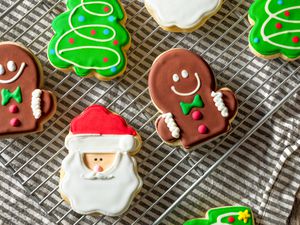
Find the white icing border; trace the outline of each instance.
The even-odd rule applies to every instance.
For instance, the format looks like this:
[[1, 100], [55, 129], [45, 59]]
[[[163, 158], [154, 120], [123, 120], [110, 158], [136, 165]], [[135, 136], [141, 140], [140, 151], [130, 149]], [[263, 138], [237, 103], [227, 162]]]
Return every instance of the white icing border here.
[[180, 129], [173, 118], [173, 117], [172, 113], [168, 113], [161, 115], [162, 119], [163, 117], [165, 122], [166, 123], [168, 128], [172, 135], [172, 137], [178, 139], [180, 136]]
[[119, 152], [130, 152], [136, 150], [137, 144], [133, 135], [109, 135], [87, 134], [68, 134], [65, 140], [65, 145], [68, 150], [74, 152], [89, 153], [106, 152], [110, 153]]
[[41, 104], [41, 100], [42, 90], [38, 89], [35, 89], [32, 93], [31, 106], [34, 118], [37, 119], [39, 119], [42, 115]]
[[222, 116], [222, 117], [227, 118], [229, 115], [228, 109], [225, 104], [222, 98], [223, 96], [224, 95], [220, 92], [216, 92], [212, 91], [211, 94], [212, 97], [216, 107], [217, 107], [218, 111], [220, 111]]

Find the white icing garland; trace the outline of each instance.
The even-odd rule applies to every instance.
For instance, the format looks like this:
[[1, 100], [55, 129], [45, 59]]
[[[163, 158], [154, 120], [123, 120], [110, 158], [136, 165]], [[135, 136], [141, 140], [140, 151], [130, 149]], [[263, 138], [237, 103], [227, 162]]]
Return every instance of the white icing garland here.
[[224, 95], [220, 92], [214, 92], [214, 90], [211, 94], [212, 98], [213, 96], [213, 100], [215, 103], [216, 108], [217, 106], [218, 111], [220, 111], [222, 116], [223, 117], [225, 118], [229, 116], [228, 109], [225, 105], [225, 104], [222, 98], [223, 96]]
[[[72, 17], [76, 10], [82, 6], [83, 10], [92, 15], [101, 17], [108, 16], [112, 14], [114, 9], [112, 5], [106, 2], [101, 1], [91, 2], [84, 2], [84, 0], [82, 0], [80, 5], [76, 6], [71, 12], [68, 19], [69, 26], [71, 27], [71, 30], [62, 35], [58, 40], [55, 46], [55, 51], [58, 58], [75, 66], [84, 69], [104, 70], [112, 68], [120, 64], [121, 60], [121, 57], [119, 53], [115, 50], [111, 48], [98, 46], [85, 46], [69, 48], [63, 49], [59, 51], [58, 46], [65, 36], [72, 32], [83, 38], [97, 42], [106, 42], [110, 41], [114, 39], [116, 35], [116, 32], [114, 28], [106, 25], [98, 25], [94, 24], [90, 25], [85, 25], [74, 28], [73, 24], [72, 23]], [[83, 65], [79, 65], [78, 63], [72, 61], [61, 56], [62, 53], [74, 51], [79, 49], [95, 49], [106, 50], [116, 54], [118, 59], [116, 63], [112, 65], [103, 67], [88, 67]], [[78, 30], [86, 28], [89, 28], [92, 27], [106, 28], [112, 31], [113, 35], [109, 38], [105, 39], [98, 39], [90, 37], [81, 33], [76, 30]], [[95, 13], [89, 10], [84, 6], [86, 5], [96, 5], [103, 4], [109, 6], [111, 10], [107, 13], [103, 14], [97, 13]]]
[[299, 24], [300, 27], [300, 20], [289, 20], [278, 17], [278, 15], [286, 11], [291, 10], [300, 9], [300, 6], [296, 6], [283, 9], [275, 13], [273, 13], [269, 10], [269, 6], [271, 2], [271, 0], [267, 0], [266, 4], [265, 5], [265, 10], [266, 12], [269, 16], [262, 26], [261, 29], [261, 34], [263, 38], [263, 40], [269, 43], [278, 47], [294, 50], [300, 49], [300, 46], [290, 46], [282, 44], [277, 43], [269, 39], [271, 38], [279, 36], [283, 34], [285, 34], [295, 32], [300, 32], [300, 29], [296, 30], [288, 30], [284, 31], [269, 35], [266, 35], [265, 32], [266, 27], [268, 24], [272, 19], [276, 19], [283, 22], [294, 23]]
[[34, 118], [37, 119], [39, 119], [40, 118], [42, 114], [41, 105], [41, 99], [42, 91], [39, 89], [35, 89], [32, 93], [32, 97], [31, 106]]
[[180, 130], [175, 121], [173, 118], [173, 117], [172, 113], [165, 113], [167, 114], [163, 114], [162, 117], [167, 125], [167, 126], [169, 129], [171, 133], [173, 138], [177, 138], [177, 140], [180, 136]]

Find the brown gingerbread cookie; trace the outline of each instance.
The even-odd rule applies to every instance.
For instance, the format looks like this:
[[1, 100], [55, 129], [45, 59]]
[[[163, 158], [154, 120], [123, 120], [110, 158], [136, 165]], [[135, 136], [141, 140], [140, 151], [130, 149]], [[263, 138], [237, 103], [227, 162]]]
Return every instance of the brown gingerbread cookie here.
[[43, 124], [49, 120], [52, 117], [56, 110], [56, 98], [51, 92], [41, 89], [43, 82], [43, 73], [40, 62], [38, 60], [29, 50], [19, 44], [11, 42], [2, 42], [0, 45], [0, 81], [1, 107], [0, 114], [1, 120], [0, 133], [0, 137], [10, 137], [18, 135], [37, 132], [42, 130]]
[[157, 58], [152, 66], [149, 76], [149, 88], [151, 97], [154, 104], [162, 114], [156, 121], [156, 129], [161, 138], [167, 143], [177, 146], [181, 146], [186, 149], [209, 140], [229, 130], [231, 121], [233, 120], [237, 112], [237, 101], [233, 92], [226, 88], [216, 90], [216, 84], [214, 76], [208, 64], [199, 56], [189, 50], [181, 49], [174, 49], [164, 53]]

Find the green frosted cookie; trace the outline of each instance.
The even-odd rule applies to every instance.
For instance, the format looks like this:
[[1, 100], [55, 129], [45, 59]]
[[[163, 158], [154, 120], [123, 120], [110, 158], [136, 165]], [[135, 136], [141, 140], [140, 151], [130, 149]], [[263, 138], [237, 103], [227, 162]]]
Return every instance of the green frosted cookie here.
[[68, 11], [60, 15], [53, 20], [52, 24], [55, 34], [49, 44], [48, 51], [48, 57], [52, 65], [57, 68], [64, 71], [69, 70], [74, 70], [77, 75], [82, 77], [95, 76], [101, 80], [109, 80], [120, 75], [125, 71], [127, 62], [125, 51], [130, 47], [130, 36], [124, 25], [127, 17], [123, 8], [119, 0], [103, 0], [99, 1], [93, 0], [68, 0], [67, 5]]
[[249, 39], [251, 49], [258, 56], [269, 59], [279, 57], [281, 57], [287, 60], [294, 60], [300, 57], [300, 1], [290, 0], [256, 0], [251, 6], [249, 10], [249, 18], [250, 22], [253, 26], [250, 32]]
[[254, 218], [251, 210], [249, 207], [239, 206], [232, 206], [230, 207], [225, 207], [210, 209], [207, 213], [206, 218], [199, 218], [190, 220], [184, 223], [184, 225], [237, 225], [254, 225]]

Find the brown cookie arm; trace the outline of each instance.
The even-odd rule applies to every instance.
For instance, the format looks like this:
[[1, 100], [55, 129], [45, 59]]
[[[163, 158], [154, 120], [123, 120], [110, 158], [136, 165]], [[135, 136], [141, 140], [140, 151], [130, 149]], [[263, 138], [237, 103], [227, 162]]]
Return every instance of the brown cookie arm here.
[[156, 128], [159, 135], [165, 142], [173, 142], [180, 138], [180, 130], [177, 125], [171, 113], [166, 113], [168, 114], [164, 114], [157, 119], [156, 124]]
[[238, 104], [237, 101], [235, 94], [231, 90], [227, 89], [223, 89], [219, 90], [221, 91], [223, 95], [223, 99], [224, 103], [228, 109], [228, 118], [230, 119], [234, 117], [236, 115], [237, 111]]
[[53, 110], [54, 102], [54, 97], [52, 93], [48, 91], [37, 89], [35, 89], [32, 93], [31, 106], [34, 118], [37, 119], [48, 117]]

